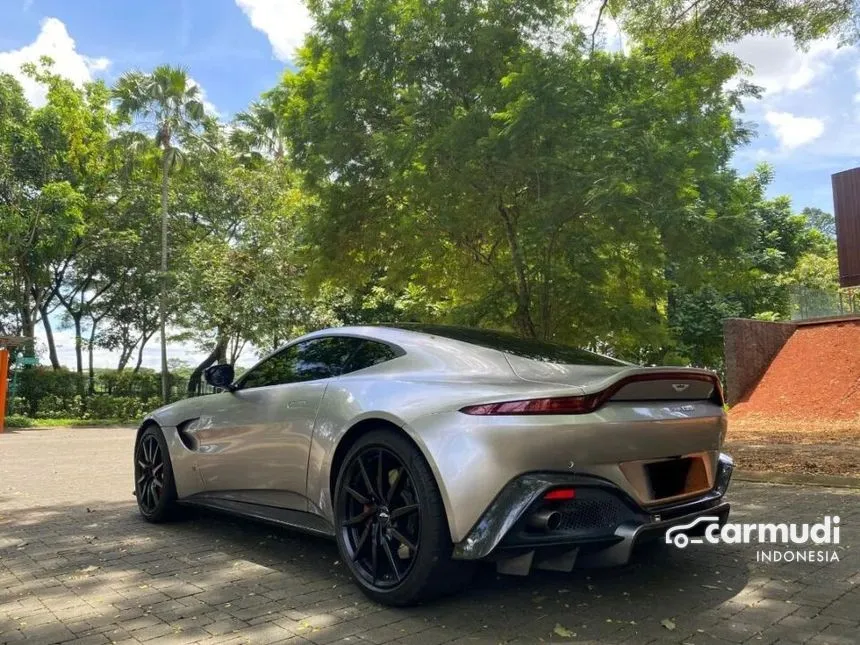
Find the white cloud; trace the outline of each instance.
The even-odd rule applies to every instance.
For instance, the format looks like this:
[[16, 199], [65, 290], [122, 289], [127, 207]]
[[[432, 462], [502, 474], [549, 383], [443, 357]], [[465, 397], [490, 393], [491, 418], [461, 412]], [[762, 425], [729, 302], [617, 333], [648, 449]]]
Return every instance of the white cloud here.
[[754, 84], [763, 87], [766, 94], [796, 91], [807, 87], [815, 80], [829, 71], [836, 57], [851, 51], [850, 47], [839, 49], [834, 39], [824, 39], [812, 42], [806, 51], [799, 50], [791, 37], [785, 36], [755, 35], [745, 37], [737, 42], [727, 45], [725, 49], [753, 67], [753, 72], [747, 79]]
[[313, 21], [304, 3], [300, 0], [235, 0], [237, 5], [246, 15], [254, 28], [264, 33], [267, 37], [277, 58], [282, 61], [291, 61], [294, 57], [295, 49], [302, 43], [304, 36], [313, 26]]
[[[860, 64], [855, 69], [855, 73], [858, 87], [860, 87]], [[855, 104], [860, 104], [860, 91], [854, 94], [853, 99]]]
[[811, 142], [820, 137], [824, 131], [824, 122], [820, 119], [808, 117], [800, 117], [788, 112], [780, 112], [770, 111], [764, 116], [783, 149], [793, 149]]
[[34, 81], [21, 73], [21, 65], [28, 62], [37, 62], [43, 56], [48, 56], [54, 60], [54, 72], [79, 84], [92, 80], [94, 74], [106, 70], [110, 64], [109, 59], [102, 57], [90, 57], [77, 52], [75, 42], [70, 36], [63, 22], [55, 18], [45, 18], [41, 24], [41, 30], [34, 42], [19, 49], [0, 53], [0, 72], [6, 72], [16, 77], [22, 85], [26, 96], [31, 103], [37, 106], [44, 104], [46, 95], [44, 88]]

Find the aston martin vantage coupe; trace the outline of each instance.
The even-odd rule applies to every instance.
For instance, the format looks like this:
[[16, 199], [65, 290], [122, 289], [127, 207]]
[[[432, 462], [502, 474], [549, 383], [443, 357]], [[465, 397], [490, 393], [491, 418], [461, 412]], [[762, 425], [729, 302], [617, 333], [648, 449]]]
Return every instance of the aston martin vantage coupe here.
[[155, 523], [170, 518], [184, 505], [197, 505], [333, 537], [356, 583], [369, 597], [387, 604], [406, 605], [451, 592], [464, 585], [476, 560], [493, 560], [500, 572], [525, 575], [533, 568], [569, 571], [575, 566], [626, 564], [635, 545], [705, 514], [727, 520], [730, 505], [723, 499], [732, 473], [732, 459], [721, 453], [726, 427], [721, 386], [716, 375], [701, 369], [641, 367], [572, 347], [519, 338], [502, 332], [455, 327], [404, 324], [327, 329], [298, 338], [262, 360], [236, 380], [231, 365], [212, 365], [204, 375], [217, 393], [179, 401], [154, 411], [139, 427], [134, 450], [135, 494], [142, 517]]

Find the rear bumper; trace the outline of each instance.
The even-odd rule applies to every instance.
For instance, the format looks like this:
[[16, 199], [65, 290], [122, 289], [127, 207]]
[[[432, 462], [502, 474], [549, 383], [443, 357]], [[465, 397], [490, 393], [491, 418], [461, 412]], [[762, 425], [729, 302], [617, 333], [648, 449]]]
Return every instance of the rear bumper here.
[[[730, 508], [724, 497], [729, 485], [733, 469], [732, 459], [723, 453], [719, 458], [714, 487], [703, 495], [664, 506], [642, 507], [613, 483], [595, 477], [557, 473], [535, 473], [516, 478], [505, 487], [465, 538], [454, 546], [453, 557], [459, 559], [490, 559], [500, 561], [500, 571], [511, 573], [527, 573], [531, 567], [568, 570], [575, 566], [607, 566], [627, 563], [635, 545], [642, 541], [661, 538], [670, 527], [690, 523], [701, 516], [717, 516], [722, 524], [727, 520]], [[543, 495], [549, 489], [561, 486], [577, 488], [577, 499], [558, 509], [566, 515], [561, 529], [540, 533], [533, 532], [527, 526], [527, 517], [541, 507]]]

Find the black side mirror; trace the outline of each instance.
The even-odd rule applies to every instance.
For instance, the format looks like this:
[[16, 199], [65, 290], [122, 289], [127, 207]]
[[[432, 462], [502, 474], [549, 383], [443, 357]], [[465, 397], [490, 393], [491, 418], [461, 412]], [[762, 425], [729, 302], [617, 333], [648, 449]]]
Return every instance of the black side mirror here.
[[234, 369], [232, 365], [228, 364], [219, 364], [208, 367], [204, 371], [204, 378], [207, 383], [214, 387], [231, 391], [235, 389], [233, 385], [234, 375]]

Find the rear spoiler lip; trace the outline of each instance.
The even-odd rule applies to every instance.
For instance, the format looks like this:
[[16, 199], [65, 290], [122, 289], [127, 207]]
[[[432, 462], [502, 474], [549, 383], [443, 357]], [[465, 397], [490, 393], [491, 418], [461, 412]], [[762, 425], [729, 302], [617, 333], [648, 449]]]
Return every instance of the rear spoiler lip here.
[[714, 403], [723, 406], [725, 402], [722, 386], [719, 378], [715, 372], [694, 368], [643, 368], [632, 372], [625, 371], [592, 387], [584, 387], [586, 394], [598, 395], [599, 399], [598, 408], [607, 402], [624, 387], [631, 383], [646, 381], [667, 380], [693, 380], [713, 383], [714, 390], [710, 399]]
[[[696, 369], [680, 369], [645, 368], [637, 370], [623, 372], [610, 379], [604, 379], [597, 388], [583, 394], [547, 396], [530, 399], [508, 400], [469, 405], [459, 409], [460, 412], [471, 415], [490, 416], [564, 414], [587, 414], [597, 411], [607, 403], [617, 392], [630, 383], [660, 380], [694, 380], [712, 383], [713, 389], [709, 401], [722, 409], [724, 405], [723, 391], [718, 376], [712, 372]], [[568, 400], [575, 400], [580, 407], [574, 410], [544, 409], [510, 409], [502, 411], [504, 407], [513, 404], [527, 404], [568, 403]], [[659, 399], [647, 399], [642, 401], [652, 403]], [[635, 402], [632, 398], [624, 403]]]

